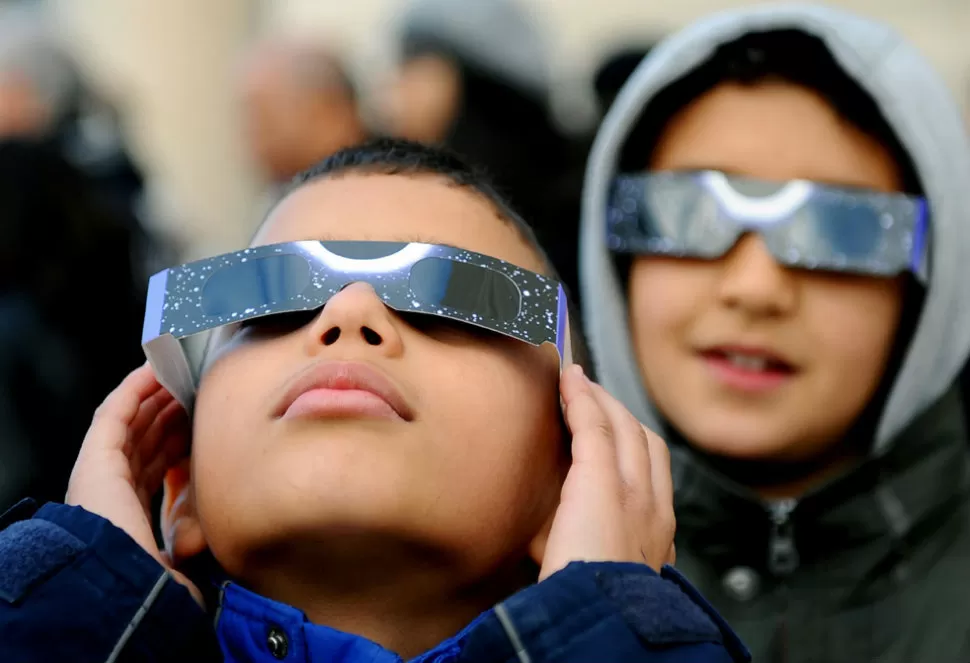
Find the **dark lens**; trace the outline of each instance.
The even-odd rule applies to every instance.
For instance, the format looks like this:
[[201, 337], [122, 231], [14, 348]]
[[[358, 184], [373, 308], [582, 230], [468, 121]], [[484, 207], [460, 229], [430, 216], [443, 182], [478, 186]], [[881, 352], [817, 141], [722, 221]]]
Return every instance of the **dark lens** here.
[[447, 307], [495, 321], [512, 321], [519, 315], [520, 297], [518, 287], [505, 275], [496, 271], [470, 264], [439, 258], [425, 258], [414, 264], [410, 272], [410, 287], [415, 296], [425, 304]]
[[844, 203], [827, 205], [816, 212], [819, 218], [819, 224], [830, 251], [842, 255], [850, 261], [873, 257], [878, 248], [883, 233], [879, 212], [866, 203]]
[[363, 241], [334, 241], [332, 242], [322, 242], [323, 246], [330, 252], [342, 257], [357, 260], [371, 260], [393, 255], [409, 245], [407, 243], [397, 242]]
[[310, 265], [301, 255], [284, 254], [262, 258], [253, 259], [222, 268], [214, 273], [204, 284], [202, 298], [202, 308], [205, 315], [214, 317], [255, 312], [261, 306], [287, 301], [301, 294], [310, 285]]

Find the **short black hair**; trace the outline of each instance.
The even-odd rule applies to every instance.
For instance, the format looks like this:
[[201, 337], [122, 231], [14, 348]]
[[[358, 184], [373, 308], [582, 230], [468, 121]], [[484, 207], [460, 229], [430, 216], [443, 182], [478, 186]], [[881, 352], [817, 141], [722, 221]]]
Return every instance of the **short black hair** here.
[[[563, 282], [554, 265], [537, 239], [532, 227], [501, 194], [484, 172], [447, 148], [400, 139], [381, 137], [337, 152], [295, 176], [280, 200], [307, 184], [321, 179], [356, 173], [413, 176], [439, 176], [454, 186], [467, 189], [482, 197], [492, 205], [498, 217], [509, 224], [526, 244], [532, 248], [542, 263], [545, 275]], [[567, 286], [562, 284], [567, 295], [573, 356], [573, 361], [581, 365], [588, 374], [592, 375], [592, 368], [577, 308]]]
[[284, 197], [304, 185], [319, 179], [350, 173], [361, 173], [395, 175], [436, 175], [444, 178], [457, 187], [472, 189], [489, 201], [503, 219], [511, 223], [538, 252], [546, 263], [542, 248], [537, 245], [532, 228], [510, 205], [483, 170], [469, 163], [455, 152], [445, 147], [426, 144], [398, 138], [379, 137], [369, 141], [342, 149], [296, 175], [288, 185]]
[[823, 40], [799, 30], [787, 29], [750, 33], [720, 47], [711, 58], [687, 75], [658, 93], [644, 110], [637, 126], [627, 139], [620, 163], [621, 170], [627, 172], [644, 170], [647, 155], [651, 154], [668, 122], [685, 105], [723, 83], [755, 84], [769, 78], [776, 78], [808, 88], [820, 95], [848, 122], [880, 142], [890, 153], [901, 172], [904, 192], [920, 196], [924, 192], [912, 161], [872, 97], [837, 62]]

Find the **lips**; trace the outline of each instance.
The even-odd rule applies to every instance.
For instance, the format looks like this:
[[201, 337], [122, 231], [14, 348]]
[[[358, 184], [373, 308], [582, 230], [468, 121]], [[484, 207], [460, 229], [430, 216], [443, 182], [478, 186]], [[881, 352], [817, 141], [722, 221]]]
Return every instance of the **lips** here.
[[742, 371], [782, 373], [790, 374], [796, 372], [796, 366], [790, 361], [778, 353], [758, 347], [731, 345], [719, 345], [701, 351], [701, 355], [708, 359], [724, 362]]
[[743, 393], [751, 395], [768, 394], [788, 383], [798, 372], [796, 365], [785, 357], [775, 352], [757, 346], [717, 345], [700, 351], [699, 355], [714, 380], [723, 387], [737, 393]]
[[382, 372], [365, 363], [357, 362], [324, 361], [313, 365], [295, 378], [286, 390], [280, 402], [274, 411], [274, 417], [282, 418], [295, 413], [302, 414], [316, 410], [319, 415], [338, 414], [382, 415], [382, 410], [405, 421], [413, 421], [414, 413], [400, 392]]

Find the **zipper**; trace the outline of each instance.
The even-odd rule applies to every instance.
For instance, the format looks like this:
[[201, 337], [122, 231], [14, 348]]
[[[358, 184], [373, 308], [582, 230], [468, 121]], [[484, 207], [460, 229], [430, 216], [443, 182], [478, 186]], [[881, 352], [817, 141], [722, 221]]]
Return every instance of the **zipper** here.
[[226, 588], [230, 581], [224, 581], [219, 585], [218, 602], [218, 607], [214, 614], [213, 621], [213, 625], [216, 630], [218, 630], [220, 620], [223, 609]]
[[772, 525], [769, 538], [768, 567], [772, 574], [776, 576], [787, 576], [796, 570], [799, 565], [799, 555], [795, 544], [794, 529], [791, 516], [798, 503], [796, 499], [787, 499], [774, 502], [768, 505]]

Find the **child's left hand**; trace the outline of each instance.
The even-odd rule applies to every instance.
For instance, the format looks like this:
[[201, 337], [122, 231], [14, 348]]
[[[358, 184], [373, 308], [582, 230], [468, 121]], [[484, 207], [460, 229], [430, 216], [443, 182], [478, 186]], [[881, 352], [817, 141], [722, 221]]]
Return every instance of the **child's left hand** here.
[[578, 366], [571, 366], [562, 375], [561, 388], [566, 420], [572, 434], [572, 464], [563, 485], [560, 502], [545, 546], [539, 579], [544, 579], [574, 561], [608, 561], [644, 563], [658, 571], [664, 563], [673, 563], [675, 522], [669, 452], [664, 441], [639, 423], [622, 404], [586, 377]]

